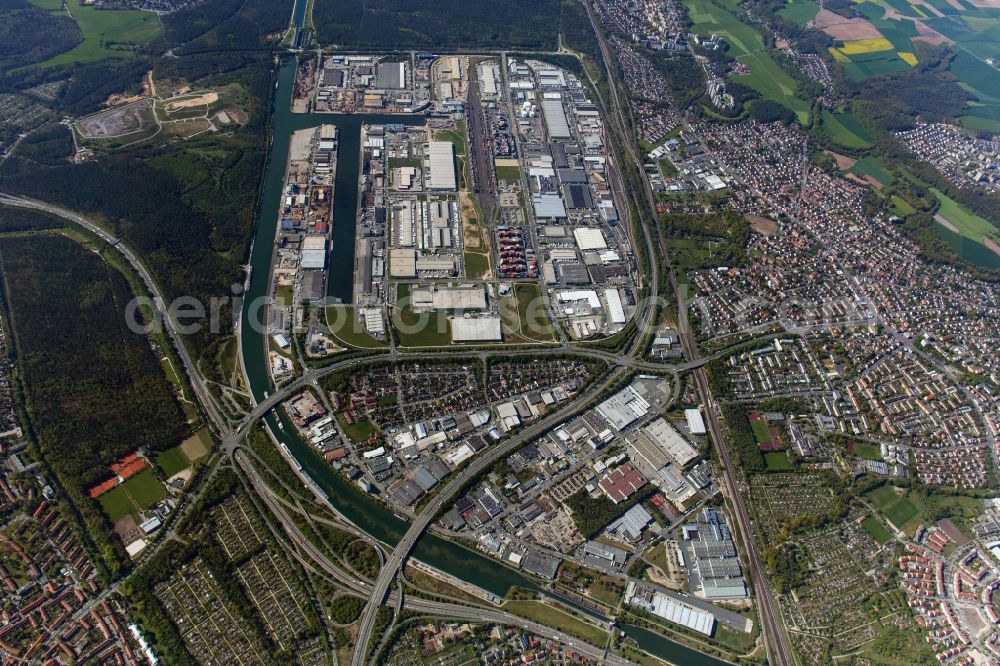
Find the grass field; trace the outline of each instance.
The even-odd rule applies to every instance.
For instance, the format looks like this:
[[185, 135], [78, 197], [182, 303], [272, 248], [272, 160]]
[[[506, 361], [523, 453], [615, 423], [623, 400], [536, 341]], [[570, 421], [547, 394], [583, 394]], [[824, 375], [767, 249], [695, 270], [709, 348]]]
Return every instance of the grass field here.
[[977, 242], [981, 242], [984, 235], [997, 239], [1000, 238], [1000, 230], [995, 226], [985, 219], [960, 206], [957, 202], [945, 195], [936, 188], [930, 188], [941, 203], [938, 213], [956, 227], [961, 235]]
[[514, 182], [512, 183], [520, 182], [520, 168], [517, 166], [498, 166], [495, 168], [496, 172], [497, 180], [503, 182]]
[[140, 511], [154, 505], [165, 496], [165, 490], [151, 469], [147, 468], [113, 489], [101, 495], [98, 500], [111, 521], [115, 522], [126, 515], [130, 514], [138, 520]]
[[478, 252], [466, 251], [464, 255], [464, 260], [466, 272], [466, 276], [472, 278], [478, 278], [489, 277], [488, 273], [490, 269], [488, 255]]
[[750, 68], [750, 75], [737, 77], [732, 80], [748, 85], [753, 88], [766, 98], [781, 103], [793, 111], [800, 123], [805, 124], [809, 121], [809, 103], [795, 96], [796, 83], [774, 60], [767, 52], [756, 52], [737, 58]]
[[880, 510], [895, 502], [899, 497], [893, 486], [887, 484], [878, 487], [866, 493], [865, 497], [869, 499], [876, 508]]
[[908, 498], [904, 497], [887, 507], [884, 511], [887, 518], [899, 529], [904, 529], [908, 526], [910, 522], [917, 518], [920, 513], [918, 509]]
[[883, 186], [887, 186], [891, 181], [892, 176], [879, 158], [869, 156], [859, 160], [851, 168], [846, 170], [846, 173], [850, 173], [860, 177], [870, 176]]
[[[111, 57], [130, 57], [134, 47], [147, 44], [162, 34], [162, 26], [158, 16], [151, 12], [132, 10], [100, 10], [90, 6], [83, 6], [80, 0], [68, 0], [67, 8], [70, 14], [76, 21], [84, 38], [82, 42], [72, 49], [43, 62], [39, 66], [48, 66], [71, 63], [91, 62]], [[50, 7], [53, 3], [47, 0], [35, 3], [43, 7]]]
[[409, 306], [410, 284], [400, 283], [397, 287], [397, 305], [392, 310], [391, 320], [396, 332], [400, 346], [407, 347], [421, 347], [446, 346], [451, 344], [450, 323], [447, 312], [435, 311], [416, 313]]
[[554, 340], [555, 329], [544, 308], [538, 286], [532, 283], [514, 283], [512, 296], [505, 298], [500, 309], [501, 316], [506, 330], [505, 341], [509, 342], [538, 343], [550, 342]]
[[852, 448], [854, 454], [864, 459], [869, 460], [878, 461], [882, 460], [881, 453], [879, 447], [863, 442], [854, 442]]
[[160, 467], [166, 477], [169, 478], [190, 466], [190, 463], [179, 445], [159, 453], [156, 458], [157, 465]]
[[792, 469], [792, 466], [785, 451], [774, 451], [770, 452], [764, 453], [764, 461], [767, 469], [773, 471], [787, 471]]
[[788, 0], [788, 4], [777, 12], [802, 27], [806, 27], [809, 22], [818, 14], [820, 8], [817, 2], [813, 0]]
[[607, 640], [608, 636], [606, 632], [595, 626], [576, 618], [561, 610], [552, 606], [535, 601], [525, 601], [508, 601], [504, 604], [503, 609], [514, 614], [560, 630], [577, 637], [593, 645], [603, 646]]
[[885, 544], [892, 539], [892, 535], [888, 530], [876, 517], [870, 515], [862, 521], [862, 528], [877, 541], [881, 544]]
[[338, 415], [338, 421], [345, 434], [350, 439], [356, 444], [361, 443], [365, 441], [377, 432], [377, 427], [369, 421], [361, 421], [353, 423], [349, 423]]
[[728, 0], [720, 6], [707, 0], [685, 0], [693, 24], [690, 32], [704, 35], [717, 34], [727, 41], [730, 47], [727, 54], [741, 61], [750, 68], [750, 75], [735, 77], [734, 81], [750, 86], [767, 98], [785, 105], [795, 113], [801, 123], [808, 123], [809, 103], [795, 96], [796, 83], [773, 59], [764, 49], [762, 37], [757, 30], [739, 20], [726, 6], [737, 8], [737, 3]]
[[853, 148], [865, 148], [872, 146], [872, 138], [869, 132], [850, 114], [833, 112], [824, 109], [822, 113], [822, 127], [825, 133], [838, 144]]
[[346, 346], [362, 349], [377, 349], [385, 347], [386, 343], [371, 337], [364, 329], [363, 324], [359, 321], [354, 306], [335, 305], [326, 307], [326, 319], [329, 330], [335, 339]]

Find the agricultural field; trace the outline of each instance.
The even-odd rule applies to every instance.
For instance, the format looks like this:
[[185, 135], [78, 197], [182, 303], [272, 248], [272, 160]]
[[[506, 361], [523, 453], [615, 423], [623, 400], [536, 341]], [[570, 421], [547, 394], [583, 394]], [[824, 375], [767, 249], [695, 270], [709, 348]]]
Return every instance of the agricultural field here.
[[[133, 10], [101, 10], [91, 6], [85, 6], [81, 0], [67, 0], [66, 6], [69, 14], [76, 22], [83, 36], [83, 41], [71, 49], [38, 64], [42, 67], [74, 63], [85, 63], [111, 58], [131, 57], [135, 49], [146, 45], [163, 34], [163, 29], [158, 15], [152, 12]], [[34, 4], [50, 10], [55, 3], [50, 0], [34, 0]]]
[[856, 162], [853, 166], [845, 170], [845, 173], [852, 175], [859, 179], [879, 188], [887, 186], [891, 181], [891, 175], [879, 158], [875, 157], [864, 157]]
[[[728, 54], [750, 67], [749, 76], [734, 77], [734, 81], [752, 87], [765, 97], [782, 104], [792, 110], [804, 125], [808, 120], [809, 103], [794, 96], [796, 83], [773, 59], [764, 49], [762, 37], [755, 29], [741, 22], [737, 16], [727, 9], [708, 0], [685, 0], [692, 22], [691, 32], [706, 35], [716, 33], [730, 44]], [[737, 5], [732, 0], [728, 0], [727, 5], [735, 9]]]
[[825, 133], [837, 143], [850, 148], [866, 148], [873, 145], [871, 135], [852, 114], [843, 112], [834, 112], [824, 109], [822, 113], [822, 127]]
[[779, 14], [801, 26], [805, 27], [815, 18], [819, 11], [820, 7], [818, 3], [814, 0], [787, 0], [787, 5], [778, 11]]

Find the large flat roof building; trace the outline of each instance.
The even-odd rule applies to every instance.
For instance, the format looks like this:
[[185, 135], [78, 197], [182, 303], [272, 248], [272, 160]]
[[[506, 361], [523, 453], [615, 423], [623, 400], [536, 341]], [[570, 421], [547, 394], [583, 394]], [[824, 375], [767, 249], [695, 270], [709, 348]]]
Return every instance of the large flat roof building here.
[[452, 340], [456, 343], [475, 343], [498, 342], [502, 341], [502, 329], [500, 317], [488, 317], [466, 318], [452, 317], [451, 322]]
[[457, 191], [457, 182], [454, 155], [454, 145], [447, 141], [431, 141], [426, 146], [424, 158], [426, 166], [425, 184], [428, 190], [443, 191]]
[[380, 63], [377, 69], [376, 84], [376, 88], [381, 89], [402, 89], [406, 87], [406, 62], [391, 62], [389, 63]]
[[541, 102], [542, 109], [547, 130], [550, 138], [555, 139], [567, 139], [572, 137], [562, 101], [558, 99], [546, 99]]

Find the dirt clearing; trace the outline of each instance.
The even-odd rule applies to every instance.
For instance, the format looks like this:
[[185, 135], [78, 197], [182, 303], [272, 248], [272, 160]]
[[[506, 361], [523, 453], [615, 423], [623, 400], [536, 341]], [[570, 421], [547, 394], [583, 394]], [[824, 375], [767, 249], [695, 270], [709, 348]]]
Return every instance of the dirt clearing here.
[[165, 107], [167, 111], [172, 111], [200, 106], [207, 106], [219, 100], [218, 93], [211, 91], [195, 97], [179, 100], [165, 102]]
[[849, 169], [855, 165], [857, 161], [856, 159], [828, 150], [824, 150], [825, 153], [833, 157], [839, 169], [844, 170]]
[[846, 41], [864, 39], [876, 39], [884, 37], [877, 28], [866, 19], [855, 18], [847, 19], [827, 9], [821, 9], [812, 22], [814, 26], [837, 40]]

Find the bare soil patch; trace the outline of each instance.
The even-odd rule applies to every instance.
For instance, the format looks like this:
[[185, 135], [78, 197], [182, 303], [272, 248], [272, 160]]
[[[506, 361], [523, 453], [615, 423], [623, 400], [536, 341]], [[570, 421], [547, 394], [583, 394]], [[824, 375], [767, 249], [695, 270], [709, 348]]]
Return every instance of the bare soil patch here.
[[957, 234], [961, 233], [959, 229], [955, 225], [945, 218], [939, 214], [936, 214], [934, 219], [940, 224], [947, 229]]
[[173, 101], [167, 101], [165, 105], [166, 111], [173, 111], [186, 108], [190, 108], [200, 106], [207, 106], [219, 100], [218, 94], [213, 91], [211, 91], [196, 97]]
[[196, 433], [182, 442], [180, 446], [186, 457], [191, 461], [196, 460], [207, 455], [209, 451], [200, 435]]
[[748, 214], [745, 216], [752, 229], [758, 233], [767, 236], [773, 235], [777, 231], [778, 227], [776, 222], [767, 218]]
[[857, 160], [853, 158], [828, 150], [824, 150], [825, 153], [833, 157], [839, 169], [844, 170], [851, 168], [856, 164]]
[[813, 20], [813, 25], [835, 39], [845, 41], [861, 39], [875, 39], [884, 37], [879, 30], [866, 19], [855, 18], [847, 19], [827, 9], [822, 9]]

